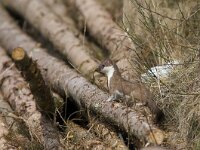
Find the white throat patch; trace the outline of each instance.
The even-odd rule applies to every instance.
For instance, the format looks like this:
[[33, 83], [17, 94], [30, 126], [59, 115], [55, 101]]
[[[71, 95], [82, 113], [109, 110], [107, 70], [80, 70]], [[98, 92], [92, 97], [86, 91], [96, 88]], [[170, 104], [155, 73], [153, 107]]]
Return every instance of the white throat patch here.
[[104, 67], [102, 71], [104, 73], [105, 73], [108, 79], [108, 87], [110, 90], [110, 80], [113, 75], [114, 71], [115, 71], [113, 66], [108, 66], [110, 67]]

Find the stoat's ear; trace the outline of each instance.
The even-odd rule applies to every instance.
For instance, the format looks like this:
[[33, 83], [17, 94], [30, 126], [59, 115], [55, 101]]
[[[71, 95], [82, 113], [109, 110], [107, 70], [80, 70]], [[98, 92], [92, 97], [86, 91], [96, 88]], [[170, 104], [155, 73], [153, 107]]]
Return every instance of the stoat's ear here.
[[108, 59], [105, 60], [103, 64], [105, 64], [105, 66], [108, 66], [113, 65], [113, 61], [112, 60], [108, 58]]

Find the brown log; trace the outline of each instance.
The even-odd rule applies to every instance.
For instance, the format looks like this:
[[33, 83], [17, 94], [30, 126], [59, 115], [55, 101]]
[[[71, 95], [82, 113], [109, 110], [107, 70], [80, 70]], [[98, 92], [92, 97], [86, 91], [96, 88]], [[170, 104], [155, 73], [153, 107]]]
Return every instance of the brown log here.
[[93, 71], [96, 67], [97, 65], [96, 61], [91, 57], [90, 52], [90, 51], [87, 46], [86, 46], [78, 39], [76, 34], [72, 32], [71, 28], [64, 22], [54, 13], [43, 2], [39, 0], [35, 0], [31, 1], [27, 0], [23, 0], [13, 1], [8, 0], [4, 1], [6, 5], [12, 8], [22, 15], [23, 16], [36, 28], [47, 38], [56, 46], [60, 53], [61, 53], [66, 56], [69, 62], [76, 68], [80, 70], [83, 74], [88, 75], [92, 75]]
[[57, 149], [61, 148], [58, 133], [49, 121], [45, 116], [42, 116], [40, 112], [36, 110], [36, 107], [35, 100], [32, 94], [28, 85], [21, 76], [19, 72], [15, 67], [11, 61], [2, 49], [0, 49], [0, 72], [1, 76], [0, 81], [0, 90], [2, 90], [2, 93], [12, 107], [23, 119], [30, 130], [31, 133], [33, 133], [43, 145], [46, 149]]
[[[39, 66], [43, 68], [41, 71], [45, 79], [51, 86], [55, 91], [64, 95], [67, 91], [71, 97], [72, 96], [77, 104], [85, 109], [89, 109], [100, 115], [110, 122], [118, 126], [123, 129], [127, 132], [132, 136], [138, 137], [141, 141], [161, 144], [164, 138], [163, 132], [150, 122], [147, 122], [146, 117], [139, 113], [118, 103], [114, 103], [106, 102], [108, 98], [108, 94], [102, 91], [82, 77], [78, 73], [66, 66], [64, 62], [47, 54], [44, 49], [36, 47], [37, 43], [32, 40], [18, 28], [12, 19], [1, 8], [0, 15], [0, 22], [4, 22], [4, 24], [0, 24], [0, 43], [9, 50], [19, 46], [24, 48], [27, 52], [29, 56], [39, 64]], [[13, 30], [7, 30], [11, 28]]]
[[55, 106], [52, 93], [51, 93], [49, 85], [46, 84], [44, 80], [38, 67], [37, 62], [33, 61], [26, 53], [23, 49], [23, 48], [18, 47], [14, 49], [13, 50], [11, 55], [13, 60], [14, 60], [17, 67], [22, 73], [23, 76], [29, 84], [30, 86], [31, 91], [35, 97], [37, 104], [37, 106], [40, 108], [38, 109], [46, 112], [44, 113], [48, 113], [52, 115], [55, 113]]

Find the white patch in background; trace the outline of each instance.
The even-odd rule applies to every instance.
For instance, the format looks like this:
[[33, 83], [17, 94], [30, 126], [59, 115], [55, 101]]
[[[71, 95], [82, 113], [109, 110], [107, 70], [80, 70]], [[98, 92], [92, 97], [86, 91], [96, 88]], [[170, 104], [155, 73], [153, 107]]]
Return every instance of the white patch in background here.
[[144, 81], [144, 82], [150, 78], [153, 77], [157, 77], [159, 79], [165, 78], [168, 77], [168, 76], [171, 72], [175, 65], [179, 64], [180, 62], [176, 60], [171, 62], [170, 62], [164, 65], [158, 66], [153, 67], [148, 70], [147, 73], [142, 74], [141, 77], [142, 81]]

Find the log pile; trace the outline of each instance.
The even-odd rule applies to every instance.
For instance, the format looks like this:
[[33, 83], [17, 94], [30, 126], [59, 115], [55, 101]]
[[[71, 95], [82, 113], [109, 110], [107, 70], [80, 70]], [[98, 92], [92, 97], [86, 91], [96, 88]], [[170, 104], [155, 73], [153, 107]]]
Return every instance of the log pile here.
[[[0, 95], [2, 93], [5, 101], [9, 103], [13, 110], [11, 117], [22, 122], [27, 128], [29, 134], [23, 137], [20, 143], [36, 141], [41, 149], [106, 149], [127, 150], [130, 145], [139, 148], [149, 145], [162, 145], [166, 134], [153, 122], [151, 116], [126, 106], [122, 103], [116, 102], [106, 102], [109, 96], [107, 92], [102, 90], [107, 88], [105, 84], [105, 78], [94, 72], [100, 61], [93, 55], [95, 50], [93, 49], [89, 40], [79, 30], [72, 18], [67, 15], [67, 10], [62, 0], [53, 1], [27, 0], [21, 0], [15, 1], [7, 0], [3, 0], [0, 6]], [[135, 46], [127, 35], [112, 19], [111, 15], [99, 4], [94, 0], [76, 0], [65, 2], [79, 10], [81, 15], [86, 19], [86, 24], [91, 36], [95, 38], [97, 42], [107, 49], [112, 59], [116, 61], [124, 78], [131, 80], [139, 80], [138, 67], [138, 54], [134, 51]], [[54, 100], [53, 92], [58, 93], [62, 98], [67, 97], [63, 101], [65, 104], [70, 99], [70, 104], [75, 105], [81, 113], [85, 120], [78, 124], [69, 119], [64, 117], [63, 112], [59, 112], [62, 108], [57, 108]], [[49, 43], [38, 43], [29, 35], [24, 32], [22, 27], [16, 24], [16, 18], [12, 13], [20, 15], [23, 20], [27, 21], [33, 29], [42, 34], [43, 38], [47, 39], [54, 46], [54, 50], [44, 48]], [[9, 145], [9, 138], [5, 138], [10, 132], [7, 127], [9, 123], [3, 118], [4, 114], [1, 111], [0, 118], [0, 130], [6, 131], [0, 134], [0, 143], [4, 143], [6, 148], [10, 146], [16, 149], [15, 145]], [[60, 125], [59, 120], [62, 120], [64, 135], [59, 129]], [[94, 75], [97, 80], [92, 82]], [[123, 136], [118, 136], [118, 132], [122, 135]], [[142, 109], [147, 106], [141, 106]], [[91, 123], [85, 124], [86, 121]], [[94, 116], [98, 118], [94, 120]], [[64, 110], [65, 105], [62, 105]]]

